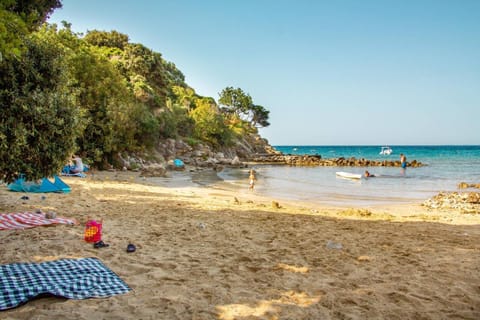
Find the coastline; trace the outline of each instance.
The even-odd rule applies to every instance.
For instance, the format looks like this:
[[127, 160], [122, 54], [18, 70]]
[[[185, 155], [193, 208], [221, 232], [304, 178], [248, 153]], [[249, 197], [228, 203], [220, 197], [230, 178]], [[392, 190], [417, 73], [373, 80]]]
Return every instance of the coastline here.
[[[80, 319], [102, 318], [147, 319], [282, 319], [359, 317], [364, 318], [415, 318], [438, 319], [446, 316], [473, 319], [480, 317], [478, 254], [480, 250], [480, 215], [463, 214], [452, 211], [429, 210], [416, 204], [374, 207], [370, 209], [347, 207], [329, 207], [316, 204], [263, 197], [253, 192], [236, 193], [219, 187], [197, 186], [187, 179], [162, 179], [163, 184], [142, 178], [132, 172], [97, 172], [85, 179], [68, 177], [61, 178], [73, 188], [69, 194], [40, 194], [29, 194], [30, 200], [19, 200], [22, 194], [8, 191], [4, 187], [0, 192], [1, 213], [42, 210], [55, 211], [58, 215], [76, 219], [81, 223], [76, 226], [60, 225], [13, 231], [0, 231], [2, 247], [1, 263], [38, 262], [63, 258], [97, 257], [123, 279], [134, 291], [105, 299], [69, 300], [51, 297], [37, 299], [17, 308], [1, 312], [6, 319], [73, 317]], [[88, 217], [104, 221], [103, 239], [111, 247], [95, 249], [83, 240], [84, 224]], [[135, 253], [127, 254], [124, 249], [130, 241], [138, 247]], [[343, 249], [330, 249], [328, 243], [340, 243]]]

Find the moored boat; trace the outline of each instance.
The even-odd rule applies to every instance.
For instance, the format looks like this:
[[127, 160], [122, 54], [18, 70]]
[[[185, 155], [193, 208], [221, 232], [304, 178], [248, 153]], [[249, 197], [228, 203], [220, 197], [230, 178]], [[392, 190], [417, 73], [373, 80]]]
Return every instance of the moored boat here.
[[378, 154], [383, 155], [390, 155], [393, 151], [389, 146], [386, 146], [382, 147], [380, 153]]

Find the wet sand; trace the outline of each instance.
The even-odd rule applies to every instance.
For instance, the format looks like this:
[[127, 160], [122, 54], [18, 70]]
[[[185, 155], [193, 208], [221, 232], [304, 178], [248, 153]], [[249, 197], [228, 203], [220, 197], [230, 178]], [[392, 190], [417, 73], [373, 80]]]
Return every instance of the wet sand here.
[[[162, 179], [155, 181], [139, 178], [136, 172], [100, 172], [85, 179], [68, 177], [62, 179], [73, 188], [69, 194], [40, 194], [29, 194], [30, 200], [20, 201], [22, 194], [10, 192], [3, 186], [0, 191], [0, 211], [4, 213], [36, 210], [55, 211], [58, 215], [80, 220], [77, 226], [58, 225], [21, 230], [0, 231], [1, 254], [0, 263], [39, 262], [63, 258], [97, 257], [133, 289], [130, 293], [102, 299], [72, 300], [54, 297], [36, 299], [20, 307], [0, 312], [0, 319], [448, 319], [480, 319], [480, 214], [463, 214], [453, 211], [430, 211], [416, 204], [369, 208], [329, 208], [311, 204], [264, 198], [252, 192], [233, 193], [227, 190], [194, 186], [187, 180]], [[83, 240], [84, 224], [89, 217], [103, 220], [103, 239], [110, 247], [97, 249]], [[126, 246], [130, 241], [138, 247], [135, 253], [126, 253]]]

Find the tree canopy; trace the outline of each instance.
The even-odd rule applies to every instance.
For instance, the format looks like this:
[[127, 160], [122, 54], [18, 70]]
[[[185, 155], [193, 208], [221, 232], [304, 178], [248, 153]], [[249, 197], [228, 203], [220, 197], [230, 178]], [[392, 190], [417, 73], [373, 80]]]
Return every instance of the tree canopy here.
[[3, 107], [0, 123], [0, 179], [8, 183], [22, 173], [30, 179], [35, 179], [56, 174], [73, 152], [80, 154], [89, 163], [102, 169], [105, 163], [111, 163], [117, 153], [143, 151], [157, 147], [159, 139], [184, 137], [202, 141], [215, 147], [232, 145], [237, 138], [268, 125], [269, 111], [262, 106], [253, 103], [253, 99], [240, 88], [227, 87], [221, 92], [218, 105], [213, 98], [200, 96], [186, 83], [184, 74], [171, 62], [164, 60], [161, 54], [137, 43], [131, 43], [128, 36], [117, 31], [89, 31], [84, 35], [72, 32], [69, 22], [63, 22], [62, 26], [44, 24], [45, 19], [57, 8], [62, 7], [59, 0], [26, 1], [14, 0], [5, 0], [0, 3], [0, 101]]
[[31, 179], [38, 179], [59, 171], [65, 162], [66, 155], [73, 152], [75, 132], [77, 125], [75, 114], [77, 110], [73, 97], [70, 93], [67, 84], [66, 66], [61, 48], [54, 43], [42, 39], [36, 35], [31, 35], [25, 41], [26, 53], [12, 63], [7, 59], [0, 64], [0, 103], [3, 107], [0, 119], [0, 167], [1, 179], [8, 182], [14, 179], [21, 173]]
[[228, 115], [242, 119], [249, 122], [254, 127], [266, 127], [270, 125], [268, 121], [269, 115], [269, 111], [262, 106], [254, 104], [250, 95], [246, 93], [240, 88], [226, 87], [220, 94], [219, 102], [222, 106], [222, 110]]

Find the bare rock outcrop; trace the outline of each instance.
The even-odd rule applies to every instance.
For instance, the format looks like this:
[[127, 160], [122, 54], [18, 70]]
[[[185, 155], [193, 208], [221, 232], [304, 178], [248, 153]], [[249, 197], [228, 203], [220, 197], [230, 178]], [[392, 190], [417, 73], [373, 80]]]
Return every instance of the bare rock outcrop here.
[[453, 209], [458, 210], [463, 213], [480, 214], [480, 193], [476, 192], [461, 193], [455, 192], [441, 192], [433, 197], [425, 201], [422, 205], [430, 209], [449, 210]]
[[[294, 155], [272, 154], [264, 154], [262, 155], [254, 155], [249, 161], [257, 163], [272, 164], [285, 164], [293, 166], [353, 166], [357, 167], [376, 166], [399, 167], [401, 166], [400, 161], [388, 161], [386, 160], [380, 161], [364, 159], [365, 158], [358, 159], [354, 157], [348, 158], [343, 157], [326, 159], [322, 158], [321, 155]], [[424, 166], [424, 164], [415, 160], [407, 163], [407, 167], [419, 167]]]
[[142, 167], [140, 174], [141, 177], [164, 177], [166, 176], [167, 170], [163, 164], [149, 164], [151, 165], [146, 165]]
[[460, 182], [457, 187], [460, 189], [473, 188], [475, 188], [480, 189], [480, 183], [475, 184], [471, 184], [464, 182]]

